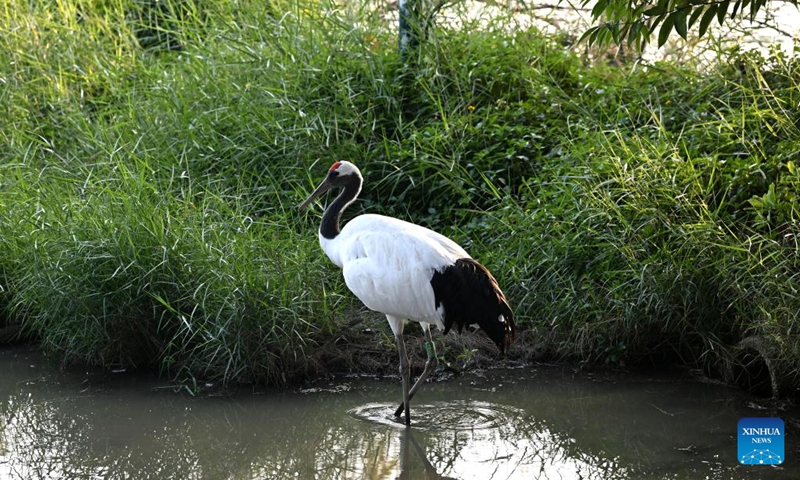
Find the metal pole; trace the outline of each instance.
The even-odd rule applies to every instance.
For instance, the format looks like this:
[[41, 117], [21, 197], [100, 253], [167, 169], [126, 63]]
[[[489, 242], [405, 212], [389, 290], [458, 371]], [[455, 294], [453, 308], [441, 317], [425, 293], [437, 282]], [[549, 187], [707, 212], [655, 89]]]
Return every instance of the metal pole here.
[[410, 51], [414, 51], [419, 44], [419, 30], [420, 26], [419, 17], [419, 9], [417, 4], [420, 0], [398, 0], [399, 20], [399, 51], [403, 60], [405, 61]]

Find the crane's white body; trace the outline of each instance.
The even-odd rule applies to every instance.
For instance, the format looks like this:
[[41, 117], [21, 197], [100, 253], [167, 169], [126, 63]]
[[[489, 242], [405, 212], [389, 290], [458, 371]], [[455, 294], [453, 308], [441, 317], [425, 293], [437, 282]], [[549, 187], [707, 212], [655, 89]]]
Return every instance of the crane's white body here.
[[[325, 179], [298, 208], [304, 209], [315, 199], [333, 187], [342, 188], [342, 193], [325, 209], [319, 231], [320, 245], [331, 261], [342, 269], [346, 285], [368, 308], [386, 315], [397, 342], [403, 386], [403, 401], [394, 414], [398, 418], [405, 411], [405, 425], [410, 425], [409, 401], [438, 363], [430, 328], [433, 324], [446, 332], [455, 324], [459, 332], [465, 325], [475, 323], [489, 335], [503, 354], [514, 335], [513, 314], [495, 279], [487, 269], [472, 259], [463, 248], [448, 238], [424, 227], [390, 217], [372, 214], [357, 216], [340, 229], [341, 213], [356, 199], [362, 187], [363, 179], [357, 167], [348, 161], [338, 161], [331, 166]], [[403, 337], [403, 328], [408, 320], [419, 322], [425, 335], [427, 358], [424, 370], [414, 385], [410, 387], [410, 370]]]
[[397, 219], [376, 214], [365, 214], [354, 218], [343, 227], [340, 234], [333, 239], [328, 239], [320, 234], [319, 238], [322, 249], [333, 263], [342, 268], [347, 287], [371, 310], [386, 314], [394, 333], [399, 334], [407, 320], [420, 322], [426, 331], [432, 324], [443, 330], [443, 309], [436, 306], [433, 288], [430, 282], [434, 272], [452, 264], [459, 258], [470, 258], [466, 251], [452, 240], [427, 228]]

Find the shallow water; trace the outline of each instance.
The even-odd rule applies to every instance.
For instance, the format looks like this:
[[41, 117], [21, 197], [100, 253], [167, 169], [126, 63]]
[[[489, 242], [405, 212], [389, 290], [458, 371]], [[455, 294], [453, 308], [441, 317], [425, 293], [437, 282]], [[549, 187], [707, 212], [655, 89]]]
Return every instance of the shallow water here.
[[[543, 366], [469, 374], [426, 385], [412, 404], [413, 427], [408, 430], [390, 419], [400, 388], [398, 379], [344, 378], [293, 390], [271, 390], [225, 397], [192, 397], [171, 391], [163, 381], [142, 374], [59, 371], [31, 349], [0, 348], [0, 479], [60, 478], [71, 479], [387, 479], [406, 478], [509, 479], [770, 478], [800, 478], [800, 445], [796, 440], [798, 411], [792, 408], [775, 411], [775, 402], [753, 399], [731, 388], [698, 381], [685, 374], [608, 373], [591, 375], [562, 368]], [[737, 465], [736, 422], [746, 416], [779, 416], [786, 421], [786, 461], [781, 467]]]

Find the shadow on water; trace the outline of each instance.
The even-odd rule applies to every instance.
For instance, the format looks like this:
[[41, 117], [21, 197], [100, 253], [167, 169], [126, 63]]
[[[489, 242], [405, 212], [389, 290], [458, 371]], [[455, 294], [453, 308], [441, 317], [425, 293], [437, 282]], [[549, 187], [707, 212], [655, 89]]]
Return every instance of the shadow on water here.
[[[563, 368], [542, 367], [477, 373], [426, 386], [412, 404], [413, 426], [409, 429], [391, 419], [400, 388], [396, 379], [346, 379], [316, 384], [297, 391], [276, 390], [225, 397], [192, 398], [165, 390], [157, 379], [140, 375], [57, 371], [32, 350], [13, 348], [0, 351], [0, 478], [17, 479], [167, 479], [450, 479], [589, 479], [800, 478], [796, 409], [787, 407], [777, 412], [775, 402], [758, 402], [731, 389], [691, 379], [684, 374], [579, 374]], [[787, 423], [786, 463], [779, 467], [741, 466], [736, 463], [736, 425], [743, 416], [781, 416]]]

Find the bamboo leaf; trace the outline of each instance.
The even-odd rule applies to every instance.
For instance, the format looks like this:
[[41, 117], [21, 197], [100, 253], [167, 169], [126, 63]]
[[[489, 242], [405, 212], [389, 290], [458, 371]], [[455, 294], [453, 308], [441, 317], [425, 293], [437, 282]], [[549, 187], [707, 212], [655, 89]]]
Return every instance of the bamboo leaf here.
[[627, 36], [627, 43], [628, 47], [632, 47], [634, 42], [639, 38], [641, 30], [642, 25], [642, 21], [635, 21], [630, 25], [630, 29]]
[[641, 23], [640, 39], [638, 47], [642, 51], [648, 42], [650, 38], [653, 31], [654, 30], [650, 29], [646, 23]]
[[608, 40], [607, 39], [609, 35], [610, 31], [607, 27], [606, 25], [604, 29], [603, 27], [598, 33], [597, 38], [596, 37], [597, 44], [602, 46], [608, 44]]
[[695, 8], [694, 8], [690, 17], [689, 16], [688, 24], [688, 28], [692, 28], [693, 26], [697, 21], [703, 13], [705, 11], [705, 7], [704, 6], [700, 6]]
[[597, 4], [592, 8], [591, 14], [594, 19], [598, 19], [605, 11], [608, 6], [608, 0], [598, 0]]
[[666, 17], [663, 22], [660, 29], [658, 37], [658, 45], [659, 47], [663, 46], [666, 42], [671, 32], [674, 25], [674, 14]]
[[704, 36], [711, 22], [716, 15], [717, 11], [717, 7], [713, 5], [707, 6], [707, 8], [700, 22], [698, 34], [700, 37]]
[[621, 27], [618, 25], [612, 31], [613, 38], [615, 43], [619, 44], [623, 42], [629, 35], [630, 30], [632, 25], [631, 23], [624, 23]]
[[723, 25], [725, 18], [730, 2], [729, 0], [726, 0], [718, 4], [718, 11], [717, 15], [718, 23], [721, 25]]
[[596, 33], [599, 27], [591, 27], [585, 31], [579, 39], [577, 43], [583, 42], [585, 39], [589, 45], [593, 45], [594, 40], [596, 37]]
[[685, 7], [678, 10], [671, 15], [674, 17], [673, 23], [675, 29], [680, 36], [685, 40], [687, 37], [687, 14], [690, 7]]
[[754, 0], [750, 5], [750, 12], [749, 17], [750, 21], [754, 21], [757, 14], [760, 9], [765, 5], [766, 1], [764, 0]]
[[655, 17], [650, 26], [649, 27], [651, 32], [654, 32], [658, 26], [663, 21], [665, 17], [663, 16], [658, 16], [660, 17]]
[[741, 0], [736, 0], [734, 3], [733, 8], [731, 12], [730, 17], [735, 17], [741, 5]]
[[643, 13], [643, 15], [648, 16], [658, 16], [666, 14], [666, 3], [662, 3], [646, 10]]

